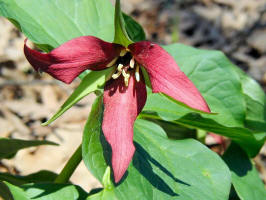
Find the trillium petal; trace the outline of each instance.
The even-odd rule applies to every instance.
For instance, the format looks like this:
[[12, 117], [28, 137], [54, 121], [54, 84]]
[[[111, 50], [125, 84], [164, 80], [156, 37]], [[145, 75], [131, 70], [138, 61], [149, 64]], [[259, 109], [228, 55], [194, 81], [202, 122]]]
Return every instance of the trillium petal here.
[[92, 36], [83, 36], [71, 40], [67, 42], [56, 48], [49, 53], [41, 53], [28, 47], [25, 39], [24, 52], [27, 59], [36, 71], [42, 71], [46, 72], [55, 78], [62, 81], [66, 83], [70, 83], [82, 72], [87, 69], [96, 70], [100, 70], [105, 69], [108, 64], [119, 55], [121, 50], [123, 47], [117, 44], [109, 43]]
[[140, 82], [136, 82], [135, 78], [131, 75], [128, 87], [126, 87], [124, 83], [123, 76], [115, 80], [111, 80], [106, 84], [104, 94], [104, 114], [102, 128], [104, 134], [106, 139], [110, 145], [112, 149], [112, 165], [114, 174], [115, 182], [119, 182], [122, 177], [127, 169], [132, 159], [135, 149], [133, 142], [133, 126], [137, 116], [141, 111], [145, 104], [147, 97], [145, 83], [141, 80]]
[[226, 148], [226, 141], [224, 137], [220, 135], [218, 135], [214, 133], [209, 133], [210, 136], [214, 139], [216, 143], [221, 145], [224, 151]]
[[210, 112], [210, 109], [198, 90], [195, 86], [189, 79], [180, 69], [173, 58], [163, 48], [156, 44], [146, 41], [142, 41], [144, 42], [139, 42], [129, 45], [128, 49], [129, 48], [137, 62], [144, 66], [147, 71], [149, 75], [152, 87], [153, 92], [156, 93], [162, 92], [175, 99], [193, 108], [206, 112]]

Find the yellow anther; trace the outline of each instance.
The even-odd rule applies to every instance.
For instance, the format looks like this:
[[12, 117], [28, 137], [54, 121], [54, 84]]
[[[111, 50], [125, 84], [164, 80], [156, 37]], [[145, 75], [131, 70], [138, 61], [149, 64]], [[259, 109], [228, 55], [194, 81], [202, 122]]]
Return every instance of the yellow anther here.
[[140, 80], [139, 67], [139, 66], [137, 63], [135, 74], [136, 81], [139, 82]]
[[122, 72], [123, 65], [121, 64], [119, 64], [117, 68], [118, 71], [121, 72]]
[[132, 68], [133, 70], [135, 63], [135, 61], [133, 57], [130, 61], [130, 68]]
[[118, 72], [112, 75], [113, 80], [114, 79], [117, 79], [122, 73], [123, 72], [119, 71]]
[[115, 58], [111, 61], [111, 62], [106, 65], [106, 67], [112, 67], [115, 63], [117, 61], [118, 57], [117, 57]]
[[121, 57], [123, 57], [127, 52], [126, 48], [125, 50], [124, 48], [122, 51], [121, 49], [120, 56]]

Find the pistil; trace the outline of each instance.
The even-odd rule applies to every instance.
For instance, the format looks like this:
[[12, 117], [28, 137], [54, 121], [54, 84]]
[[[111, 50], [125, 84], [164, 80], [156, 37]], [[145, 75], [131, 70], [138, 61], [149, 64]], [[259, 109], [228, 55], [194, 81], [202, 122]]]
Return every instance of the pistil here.
[[125, 72], [124, 68], [122, 71], [122, 75], [124, 76], [124, 81], [127, 88], [128, 86], [130, 76], [130, 74]]
[[139, 67], [138, 63], [136, 63], [134, 58], [129, 54], [129, 50], [125, 49], [120, 52], [120, 56], [111, 61], [108, 65], [112, 66], [117, 65], [117, 69], [115, 73], [112, 76], [113, 79], [117, 79], [122, 75], [124, 79], [125, 86], [128, 87], [129, 81], [129, 80], [131, 73], [130, 71], [133, 71], [135, 67], [135, 78], [138, 83], [140, 80]]

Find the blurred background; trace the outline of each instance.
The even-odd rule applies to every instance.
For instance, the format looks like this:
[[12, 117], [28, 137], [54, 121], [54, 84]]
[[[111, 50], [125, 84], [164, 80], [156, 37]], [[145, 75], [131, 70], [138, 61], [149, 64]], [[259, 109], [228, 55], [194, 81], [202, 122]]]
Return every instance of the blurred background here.
[[[22, 150], [12, 160], [1, 160], [0, 165], [0, 171], [22, 175], [26, 175], [44, 169], [51, 170], [58, 173], [63, 167], [65, 163], [81, 141], [83, 127], [87, 119], [94, 96], [90, 95], [72, 108], [53, 124], [47, 127], [39, 125], [53, 115], [80, 81], [77, 80], [69, 86], [56, 81], [46, 74], [41, 76], [35, 73], [24, 57], [23, 50], [24, 36], [9, 22], [5, 19], [0, 17], [0, 137], [8, 137], [22, 139], [45, 139], [57, 142], [61, 146], [44, 146]], [[133, 17], [144, 27], [148, 40], [154, 41], [161, 44], [168, 44], [178, 42], [200, 48], [221, 50], [238, 66], [259, 82], [266, 92], [266, 0], [154, 0], [123, 0], [122, 5], [125, 12]], [[89, 173], [82, 163], [71, 180], [87, 190], [100, 185]], [[266, 182], [266, 147], [261, 152], [255, 159], [256, 165], [260, 172], [261, 178]]]

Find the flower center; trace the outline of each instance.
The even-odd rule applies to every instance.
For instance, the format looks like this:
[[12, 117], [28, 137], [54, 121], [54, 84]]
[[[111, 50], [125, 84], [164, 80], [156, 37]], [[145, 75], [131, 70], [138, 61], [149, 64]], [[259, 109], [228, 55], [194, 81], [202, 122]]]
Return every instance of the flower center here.
[[113, 79], [117, 79], [118, 78], [122, 75], [124, 78], [124, 82], [126, 87], [128, 87], [129, 81], [129, 79], [132, 73], [132, 70], [135, 74], [135, 78], [138, 83], [140, 80], [139, 68], [139, 64], [135, 62], [135, 61], [129, 50], [122, 50], [119, 57], [114, 59], [109, 65], [111, 64], [111, 66], [115, 66], [117, 67], [116, 70], [112, 76]]

